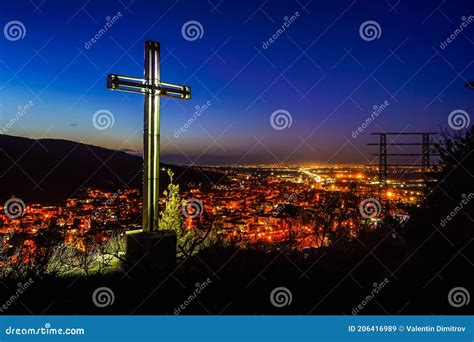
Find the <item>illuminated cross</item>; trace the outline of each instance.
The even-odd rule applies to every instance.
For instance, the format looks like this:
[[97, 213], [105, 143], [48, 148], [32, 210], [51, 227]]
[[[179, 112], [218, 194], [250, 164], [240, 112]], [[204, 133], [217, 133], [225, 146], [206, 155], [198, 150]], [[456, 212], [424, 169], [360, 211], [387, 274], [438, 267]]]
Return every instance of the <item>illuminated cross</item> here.
[[112, 74], [107, 76], [107, 88], [111, 90], [116, 90], [134, 93], [144, 94], [144, 159], [142, 225], [143, 232], [150, 232], [158, 230], [159, 188], [160, 134], [160, 96], [165, 96], [180, 99], [191, 99], [191, 91], [190, 87], [162, 82], [160, 79], [160, 43], [153, 41], [145, 41], [144, 78], [137, 78]]

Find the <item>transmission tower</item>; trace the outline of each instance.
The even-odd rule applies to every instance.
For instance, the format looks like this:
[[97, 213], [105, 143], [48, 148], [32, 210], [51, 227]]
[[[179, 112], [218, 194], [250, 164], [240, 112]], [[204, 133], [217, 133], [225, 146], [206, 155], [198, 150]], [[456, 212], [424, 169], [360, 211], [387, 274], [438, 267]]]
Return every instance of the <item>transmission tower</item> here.
[[[429, 174], [432, 165], [430, 157], [438, 155], [438, 154], [431, 150], [434, 144], [431, 141], [430, 137], [439, 133], [433, 132], [392, 132], [388, 133], [385, 132], [381, 133], [371, 133], [371, 135], [379, 135], [379, 143], [369, 143], [368, 146], [379, 146], [379, 153], [373, 153], [372, 156], [378, 156], [378, 183], [379, 197], [382, 202], [384, 192], [386, 192], [387, 188], [388, 167], [421, 167], [423, 178], [424, 192], [429, 179]], [[421, 153], [388, 153], [388, 146], [421, 146]], [[387, 135], [404, 136], [421, 136], [421, 142], [405, 142], [397, 143], [395, 142], [387, 143]], [[419, 158], [414, 164], [389, 164], [388, 157], [393, 157], [403, 157], [416, 156], [421, 157], [421, 164], [419, 164]], [[383, 205], [385, 213], [388, 214], [389, 206], [388, 201], [384, 201]]]

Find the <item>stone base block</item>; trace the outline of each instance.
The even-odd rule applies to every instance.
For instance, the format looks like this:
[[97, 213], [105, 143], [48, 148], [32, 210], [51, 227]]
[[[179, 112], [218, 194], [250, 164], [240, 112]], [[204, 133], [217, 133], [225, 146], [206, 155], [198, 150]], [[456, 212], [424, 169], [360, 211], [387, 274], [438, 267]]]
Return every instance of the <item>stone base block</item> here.
[[153, 232], [144, 232], [140, 231], [131, 231], [127, 232], [126, 244], [126, 257], [128, 269], [145, 271], [150, 270], [156, 270], [163, 271], [171, 269], [176, 265], [176, 248], [177, 240], [176, 235], [173, 231], [167, 230], [161, 230]]

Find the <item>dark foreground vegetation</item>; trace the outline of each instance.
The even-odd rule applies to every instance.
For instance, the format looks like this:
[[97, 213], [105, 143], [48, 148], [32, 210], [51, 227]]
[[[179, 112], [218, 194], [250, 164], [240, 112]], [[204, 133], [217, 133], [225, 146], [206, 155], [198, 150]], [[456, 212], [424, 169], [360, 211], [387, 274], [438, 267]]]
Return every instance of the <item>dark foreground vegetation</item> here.
[[[5, 278], [1, 280], [0, 303], [10, 303], [7, 307], [0, 308], [4, 314], [257, 314], [472, 314], [472, 302], [455, 308], [447, 298], [452, 288], [463, 287], [473, 296], [474, 228], [474, 128], [462, 135], [446, 137], [439, 147], [442, 165], [421, 207], [413, 209], [410, 220], [404, 225], [388, 221], [379, 230], [363, 232], [357, 239], [342, 238], [330, 246], [306, 252], [296, 252], [254, 247], [243, 249], [217, 244], [183, 260], [170, 270], [158, 272], [143, 272], [133, 269], [126, 272], [119, 270], [103, 275], [56, 277], [47, 276], [35, 277], [32, 284], [12, 301], [12, 296], [21, 283], [28, 281], [30, 274], [21, 279]], [[100, 307], [94, 304], [93, 294], [99, 287], [108, 287], [113, 293], [114, 300], [108, 306]], [[271, 294], [277, 287], [285, 287], [292, 295], [281, 308], [272, 304]]]

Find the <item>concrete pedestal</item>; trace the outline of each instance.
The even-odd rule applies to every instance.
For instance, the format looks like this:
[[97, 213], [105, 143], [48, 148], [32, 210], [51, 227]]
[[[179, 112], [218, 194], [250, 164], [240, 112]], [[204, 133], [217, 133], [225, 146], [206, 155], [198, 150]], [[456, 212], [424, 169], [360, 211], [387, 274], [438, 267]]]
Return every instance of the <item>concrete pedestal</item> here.
[[164, 271], [172, 269], [176, 263], [176, 246], [177, 242], [176, 235], [173, 231], [167, 230], [163, 230], [152, 232], [144, 232], [140, 231], [131, 231], [127, 232], [126, 245], [126, 255], [127, 265], [129, 269], [139, 271], [147, 271], [151, 270], [160, 271]]

